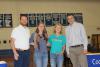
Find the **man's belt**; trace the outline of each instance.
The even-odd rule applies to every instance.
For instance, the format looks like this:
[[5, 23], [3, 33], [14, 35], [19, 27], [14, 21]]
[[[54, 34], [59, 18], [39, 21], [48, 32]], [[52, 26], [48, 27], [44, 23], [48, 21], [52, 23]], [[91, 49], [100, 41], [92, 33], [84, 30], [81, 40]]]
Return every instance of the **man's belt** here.
[[26, 50], [22, 49], [18, 49], [18, 48], [15, 50], [20, 51], [28, 51], [29, 49]]
[[83, 44], [79, 44], [81, 45], [70, 46], [71, 47], [79, 47], [83, 46]]

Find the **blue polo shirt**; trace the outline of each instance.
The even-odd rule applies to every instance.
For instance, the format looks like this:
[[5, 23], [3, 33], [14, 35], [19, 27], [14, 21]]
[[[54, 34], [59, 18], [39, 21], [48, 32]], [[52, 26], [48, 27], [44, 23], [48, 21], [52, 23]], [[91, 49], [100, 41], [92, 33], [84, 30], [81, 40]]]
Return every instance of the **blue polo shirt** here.
[[50, 42], [51, 48], [50, 52], [53, 53], [58, 54], [62, 52], [63, 46], [65, 46], [66, 42], [66, 37], [63, 35], [61, 35], [57, 36], [56, 34], [52, 34], [49, 38], [48, 40], [49, 44]]

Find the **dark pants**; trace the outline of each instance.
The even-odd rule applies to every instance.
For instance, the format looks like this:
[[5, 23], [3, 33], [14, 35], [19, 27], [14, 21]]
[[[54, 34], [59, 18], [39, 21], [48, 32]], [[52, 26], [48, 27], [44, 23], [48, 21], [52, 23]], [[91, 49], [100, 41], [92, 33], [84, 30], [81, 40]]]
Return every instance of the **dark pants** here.
[[15, 59], [14, 66], [15, 67], [29, 67], [30, 55], [30, 51], [28, 50], [24, 51], [18, 51], [19, 57], [17, 61]]

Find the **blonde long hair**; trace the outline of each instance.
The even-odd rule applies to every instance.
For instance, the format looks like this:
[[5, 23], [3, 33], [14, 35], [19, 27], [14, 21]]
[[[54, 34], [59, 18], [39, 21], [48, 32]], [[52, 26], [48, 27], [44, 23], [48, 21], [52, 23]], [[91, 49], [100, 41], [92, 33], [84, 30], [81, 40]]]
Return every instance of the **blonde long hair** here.
[[55, 28], [58, 26], [62, 27], [61, 28], [60, 34], [63, 34], [63, 28], [62, 24], [58, 23], [56, 23], [54, 27], [54, 33], [56, 33]]

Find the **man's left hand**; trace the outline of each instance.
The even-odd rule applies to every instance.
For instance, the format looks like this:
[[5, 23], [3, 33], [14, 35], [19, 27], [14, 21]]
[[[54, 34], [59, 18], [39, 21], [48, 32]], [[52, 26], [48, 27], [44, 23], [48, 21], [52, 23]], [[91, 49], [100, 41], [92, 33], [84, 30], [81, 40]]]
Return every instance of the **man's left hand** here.
[[89, 51], [85, 50], [84, 49], [83, 54], [87, 54], [88, 52]]

